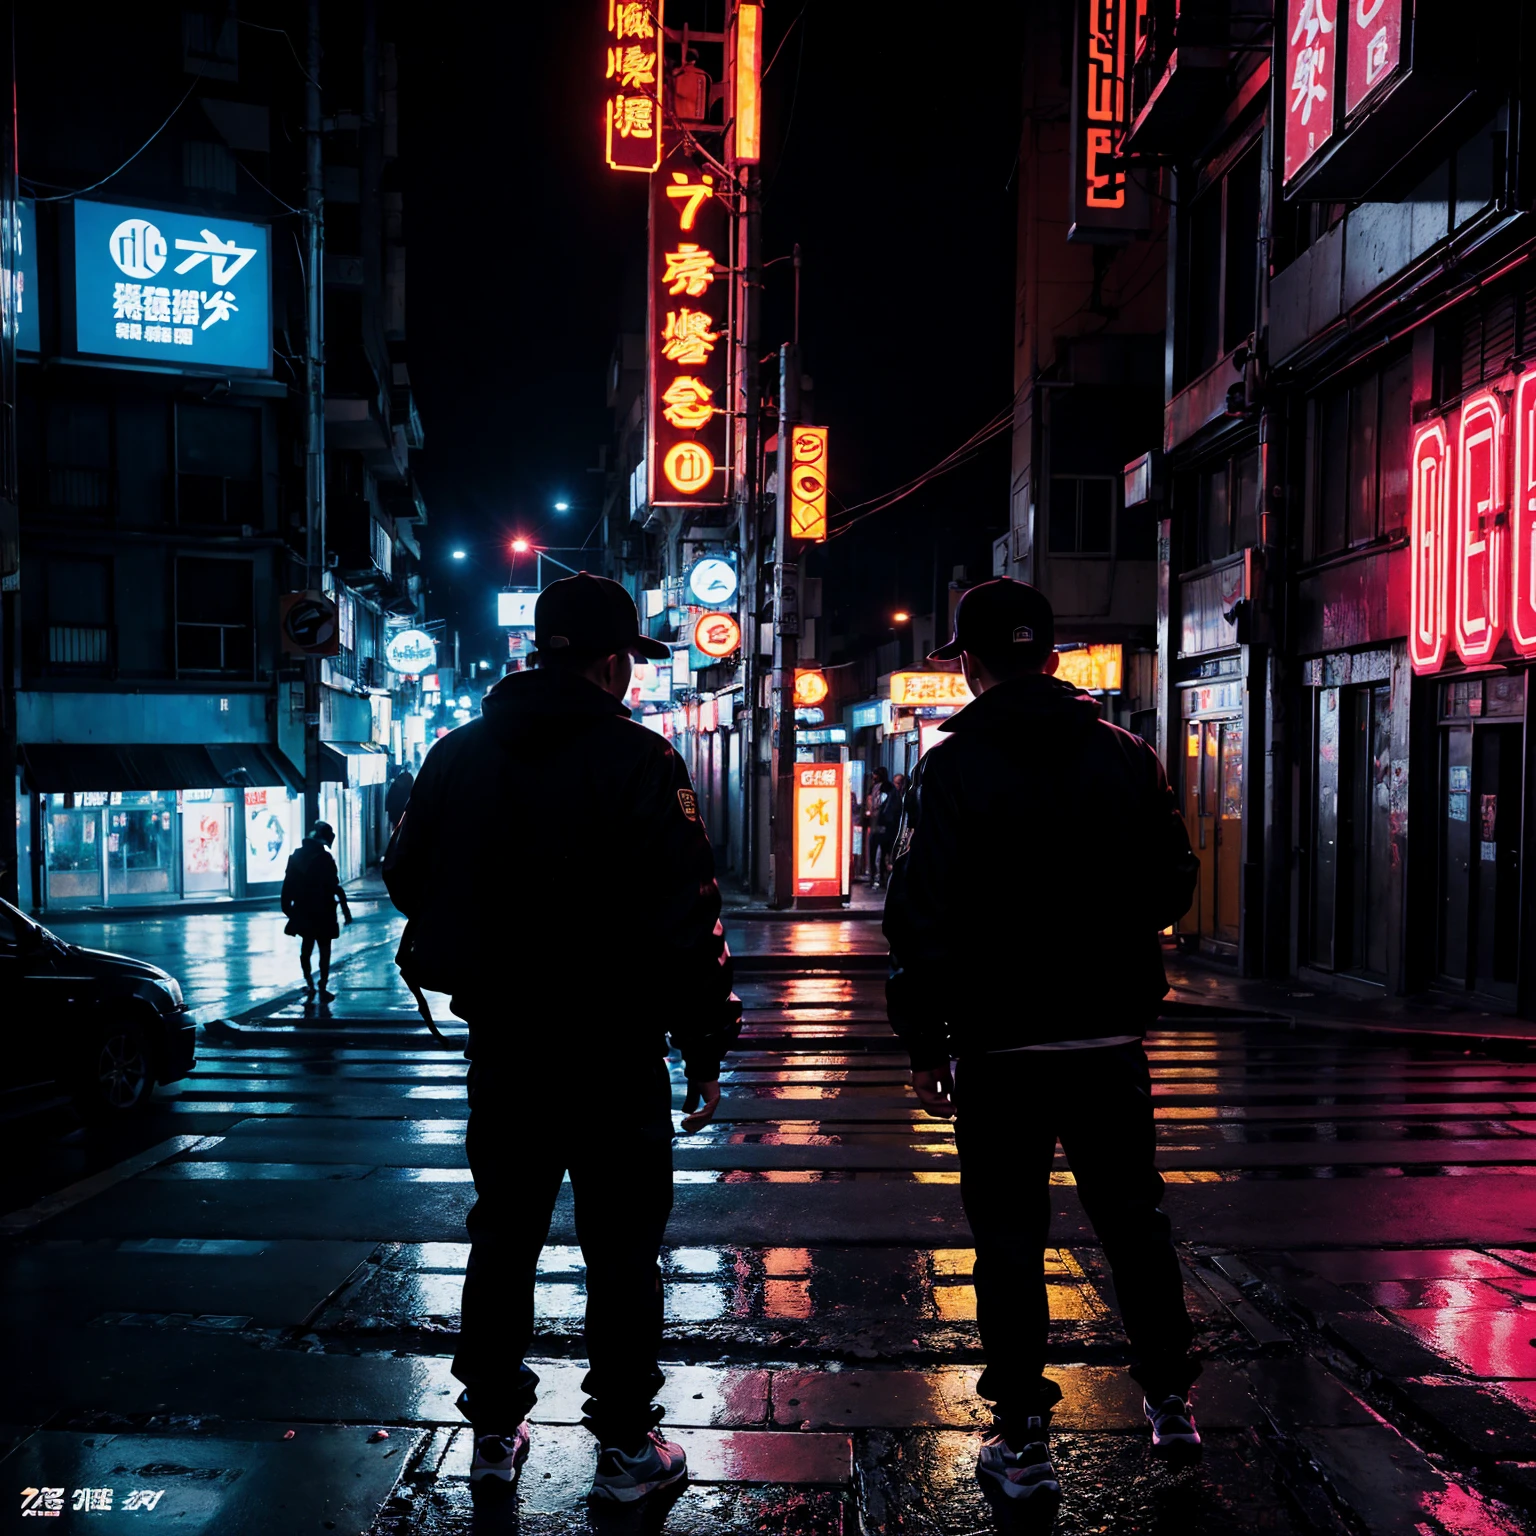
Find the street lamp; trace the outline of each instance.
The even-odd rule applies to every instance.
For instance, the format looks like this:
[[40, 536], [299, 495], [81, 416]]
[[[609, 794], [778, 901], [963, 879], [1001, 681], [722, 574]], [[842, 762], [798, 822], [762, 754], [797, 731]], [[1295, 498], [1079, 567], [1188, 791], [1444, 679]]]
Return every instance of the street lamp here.
[[467, 558], [467, 551], [460, 549], [456, 549], [452, 551], [452, 558], [455, 560], [463, 560]]
[[910, 621], [911, 616], [910, 613], [904, 610], [897, 610], [892, 615], [892, 621], [896, 624], [904, 624]]
[[570, 503], [563, 501], [556, 501], [553, 505], [554, 510], [559, 513], [564, 513], [570, 510]]
[[531, 547], [529, 540], [520, 536], [513, 539], [511, 543], [511, 549], [514, 554], [520, 554], [527, 553]]

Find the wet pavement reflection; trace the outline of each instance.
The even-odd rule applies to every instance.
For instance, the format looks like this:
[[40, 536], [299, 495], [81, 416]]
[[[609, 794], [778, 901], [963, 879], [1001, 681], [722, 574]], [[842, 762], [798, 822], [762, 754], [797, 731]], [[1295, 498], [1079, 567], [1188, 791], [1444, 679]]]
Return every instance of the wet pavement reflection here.
[[[292, 954], [263, 913], [99, 925], [91, 940], [185, 969], [209, 1019], [194, 1076], [161, 1092], [135, 1142], [48, 1124], [42, 1164], [57, 1201], [17, 1176], [0, 1273], [9, 1300], [0, 1406], [15, 1475], [67, 1484], [162, 1464], [178, 1529], [287, 1529], [278, 1504], [251, 1502], [251, 1479], [332, 1488], [340, 1528], [389, 1533], [612, 1530], [967, 1533], [1051, 1527], [988, 1504], [973, 1475], [981, 1404], [971, 1250], [960, 1204], [953, 1127], [918, 1112], [883, 1016], [883, 946], [869, 921], [750, 923], [733, 935], [747, 1017], [717, 1124], [676, 1142], [675, 1211], [663, 1260], [669, 1430], [687, 1445], [695, 1479], [671, 1506], [610, 1520], [582, 1505], [594, 1453], [580, 1422], [585, 1271], [563, 1192], [537, 1275], [535, 1451], [519, 1487], [499, 1497], [468, 1488], [469, 1447], [448, 1368], [458, 1329], [469, 1185], [461, 1057], [432, 1044], [390, 965], [397, 925], [378, 910], [351, 929], [336, 1002], [322, 1011], [296, 993]], [[1202, 1465], [1171, 1468], [1151, 1458], [1108, 1269], [1059, 1155], [1049, 1181], [1055, 1227], [1043, 1263], [1053, 1327], [1048, 1369], [1064, 1391], [1053, 1442], [1066, 1493], [1054, 1527], [1064, 1532], [1377, 1530], [1489, 1536], [1526, 1530], [1536, 1385], [1535, 1061], [1517, 1045], [1498, 1055], [1264, 1022], [1207, 1021], [1187, 1011], [1149, 1037], [1158, 1146], [1206, 1368], [1195, 1401], [1208, 1446]]]

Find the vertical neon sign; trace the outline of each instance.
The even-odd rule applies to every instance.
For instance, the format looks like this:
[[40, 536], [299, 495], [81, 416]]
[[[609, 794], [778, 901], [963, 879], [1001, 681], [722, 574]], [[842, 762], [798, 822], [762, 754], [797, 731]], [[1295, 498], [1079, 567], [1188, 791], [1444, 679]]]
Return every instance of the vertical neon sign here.
[[1518, 379], [1513, 404], [1514, 472], [1510, 501], [1512, 589], [1509, 622], [1513, 646], [1522, 655], [1536, 654], [1536, 373], [1527, 372]]
[[658, 169], [661, 158], [661, 120], [658, 104], [662, 72], [663, 0], [607, 0], [605, 132], [607, 163], [612, 169], [650, 173]]
[[1457, 458], [1454, 575], [1455, 592], [1454, 615], [1456, 648], [1463, 662], [1470, 665], [1491, 659], [1504, 629], [1506, 526], [1504, 516], [1504, 409], [1499, 397], [1488, 391], [1470, 397], [1462, 407]]
[[1410, 545], [1411, 563], [1409, 649], [1412, 668], [1421, 673], [1438, 671], [1445, 659], [1449, 637], [1447, 548], [1450, 518], [1449, 491], [1450, 458], [1444, 422], [1437, 420], [1421, 425], [1414, 435], [1411, 453]]

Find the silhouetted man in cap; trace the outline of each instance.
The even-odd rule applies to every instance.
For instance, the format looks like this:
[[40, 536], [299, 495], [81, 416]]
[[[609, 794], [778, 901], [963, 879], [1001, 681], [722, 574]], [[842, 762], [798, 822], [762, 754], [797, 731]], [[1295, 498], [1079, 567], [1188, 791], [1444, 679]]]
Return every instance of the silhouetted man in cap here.
[[527, 1419], [539, 1380], [523, 1361], [532, 1341], [535, 1275], [564, 1175], [569, 1172], [576, 1228], [586, 1264], [587, 1424], [601, 1444], [593, 1496], [629, 1503], [685, 1478], [685, 1452], [656, 1431], [663, 1308], [658, 1256], [672, 1201], [671, 1100], [666, 1036], [682, 1051], [689, 1087], [685, 1131], [707, 1124], [719, 1103], [719, 1064], [740, 1030], [711, 850], [684, 764], [663, 738], [630, 720], [626, 704], [634, 656], [669, 659], [669, 647], [639, 634], [635, 604], [619, 584], [583, 573], [545, 588], [535, 607], [535, 670], [509, 674], [485, 695], [481, 717], [444, 736], [425, 757], [384, 868], [391, 897], [409, 919], [401, 968], [416, 986], [449, 992], [470, 1033], [468, 1155], [476, 1189], [456, 1373], [477, 1442], [471, 1478], [512, 1481], [528, 1451]]
[[1196, 1373], [1180, 1268], [1160, 1201], [1148, 1064], [1142, 1042], [1167, 988], [1158, 934], [1189, 907], [1198, 869], [1157, 754], [1141, 739], [1104, 722], [1094, 699], [1055, 679], [1054, 618], [1045, 595], [1023, 583], [998, 579], [967, 590], [957, 607], [953, 639], [928, 659], [960, 661], [975, 699], [939, 729], [948, 737], [921, 758], [906, 798], [883, 927], [891, 945], [889, 1019], [910, 1053], [913, 1088], [929, 1115], [955, 1118], [963, 1203], [974, 1235], [977, 1318], [987, 1365], [977, 1390], [994, 1404], [994, 1425], [977, 1462], [982, 1483], [1011, 1498], [1052, 1500], [1060, 1491], [1046, 1442], [1051, 1410], [1062, 1394], [1044, 1372], [1049, 1320], [1043, 1258], [1051, 1216], [1049, 1178], [1058, 1138], [1111, 1269], [1156, 1449], [1194, 1454], [1200, 1445], [1187, 1397]]

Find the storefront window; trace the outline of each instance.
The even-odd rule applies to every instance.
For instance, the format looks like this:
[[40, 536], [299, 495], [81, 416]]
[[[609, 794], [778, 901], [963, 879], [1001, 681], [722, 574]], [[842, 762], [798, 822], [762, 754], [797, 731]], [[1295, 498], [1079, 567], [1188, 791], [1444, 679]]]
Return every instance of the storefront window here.
[[211, 800], [192, 801], [193, 791], [186, 791], [182, 835], [183, 887], [185, 895], [224, 894], [231, 890], [232, 868], [230, 849], [231, 805]]
[[109, 811], [106, 850], [109, 898], [137, 896], [172, 896], [176, 895], [174, 815], [170, 808], [152, 805], [130, 808], [114, 808]]
[[47, 829], [47, 896], [50, 901], [99, 901], [102, 895], [101, 882], [100, 812], [96, 809], [53, 809], [49, 811]]

